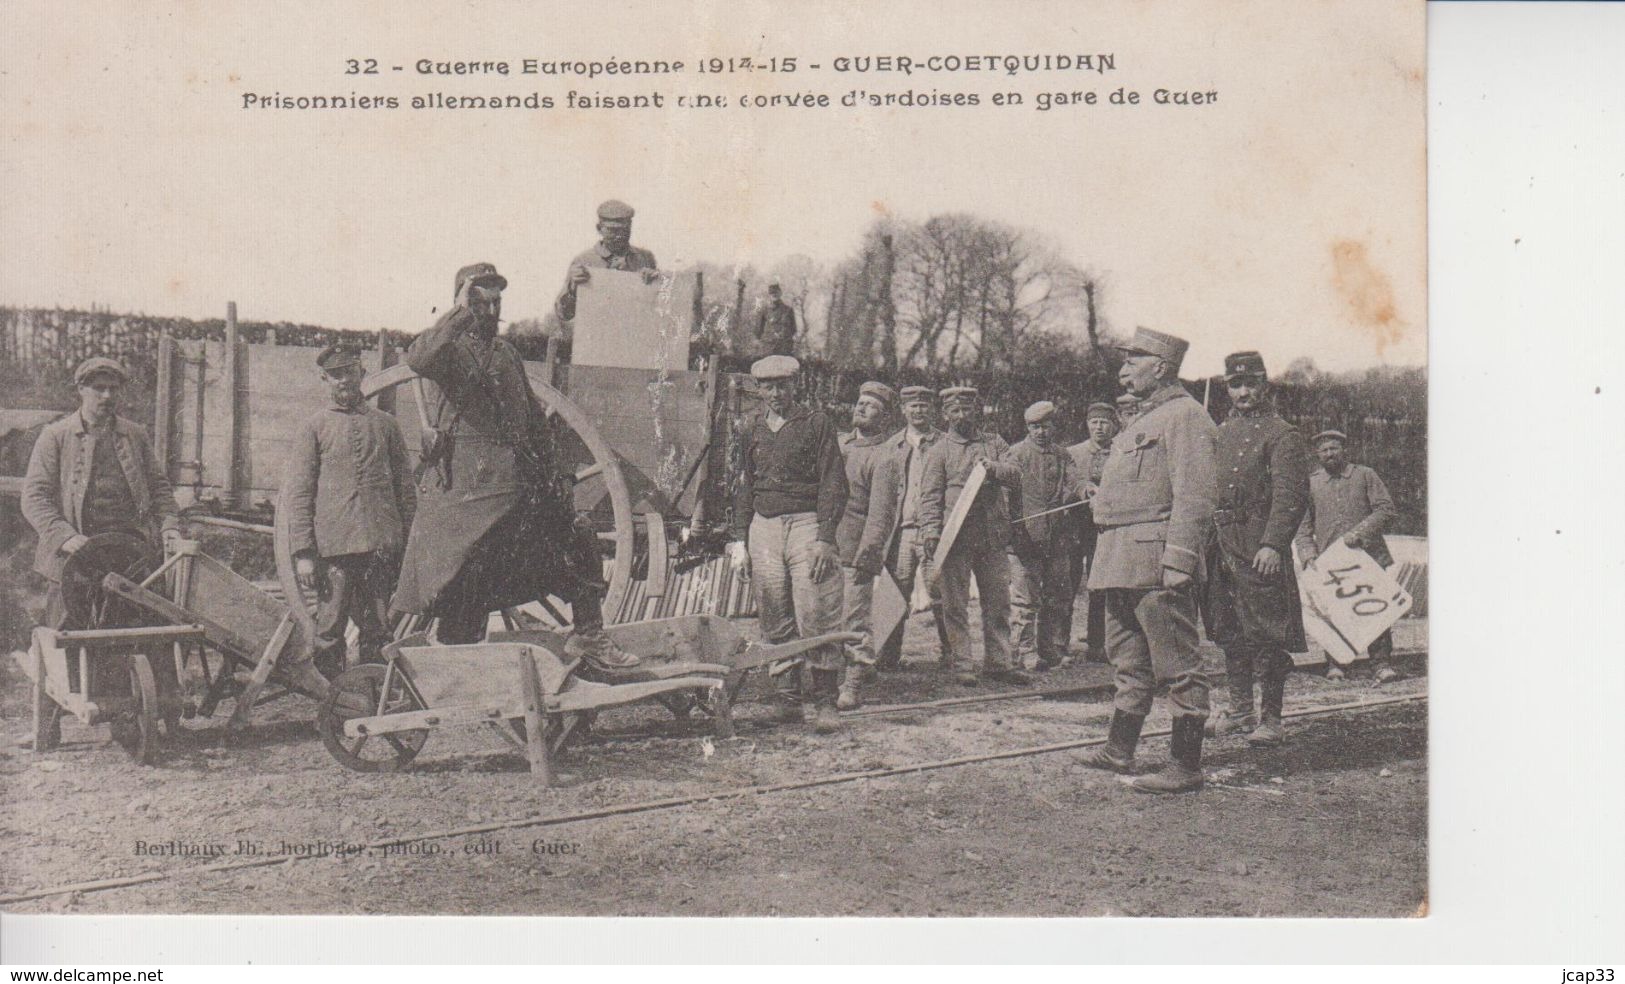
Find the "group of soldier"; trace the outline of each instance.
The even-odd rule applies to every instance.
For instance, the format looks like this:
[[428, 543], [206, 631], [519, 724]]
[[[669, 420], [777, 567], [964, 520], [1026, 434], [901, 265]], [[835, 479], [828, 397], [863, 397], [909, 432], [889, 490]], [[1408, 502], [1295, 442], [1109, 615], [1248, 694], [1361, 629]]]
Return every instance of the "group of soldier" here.
[[[1086, 408], [1087, 441], [1065, 448], [1056, 441], [1057, 406], [1037, 401], [1024, 412], [1026, 436], [1013, 446], [984, 427], [978, 390], [862, 383], [845, 434], [828, 413], [796, 402], [798, 362], [783, 354], [762, 358], [751, 369], [765, 408], [746, 431], [730, 549], [734, 566], [752, 576], [764, 635], [775, 643], [846, 629], [862, 641], [824, 647], [782, 678], [783, 716], [827, 733], [839, 727], [838, 711], [860, 706], [863, 682], [900, 660], [903, 623], [876, 646], [872, 613], [877, 577], [890, 576], [905, 599], [924, 577], [940, 642], [941, 666], [959, 685], [976, 686], [984, 679], [1020, 685], [1068, 660], [1076, 597], [1087, 573], [1087, 657], [1115, 667], [1114, 710], [1108, 740], [1081, 758], [1090, 767], [1129, 773], [1155, 690], [1166, 688], [1173, 720], [1170, 762], [1159, 771], [1135, 778], [1133, 788], [1153, 794], [1200, 788], [1203, 738], [1244, 733], [1254, 747], [1281, 745], [1284, 691], [1294, 652], [1306, 649], [1292, 549], [1303, 569], [1339, 538], [1391, 564], [1380, 535], [1395, 511], [1375, 471], [1346, 461], [1346, 435], [1330, 429], [1313, 438], [1321, 467], [1312, 471], [1307, 441], [1273, 407], [1265, 364], [1258, 352], [1236, 352], [1224, 361], [1232, 411], [1219, 426], [1177, 379], [1187, 341], [1142, 328], [1121, 351], [1122, 398]], [[1200, 619], [1224, 652], [1230, 705], [1210, 719], [1209, 684], [1198, 654]], [[968, 598], [975, 579], [983, 640], [979, 662], [973, 657]], [[1387, 633], [1371, 647], [1376, 658], [1392, 653]]]
[[[1133, 783], [1147, 793], [1198, 789], [1203, 736], [1246, 733], [1253, 745], [1279, 745], [1288, 653], [1305, 648], [1291, 546], [1304, 566], [1339, 538], [1389, 563], [1381, 535], [1394, 510], [1379, 477], [1347, 461], [1344, 435], [1328, 430], [1313, 439], [1322, 467], [1312, 474], [1305, 440], [1274, 411], [1262, 357], [1246, 351], [1225, 359], [1231, 415], [1218, 427], [1177, 380], [1187, 341], [1143, 328], [1122, 351], [1120, 400], [1087, 406], [1088, 440], [1068, 448], [1056, 442], [1058, 407], [1044, 400], [1025, 409], [1026, 436], [1013, 447], [984, 427], [981, 395], [973, 388], [862, 384], [845, 433], [827, 413], [798, 401], [799, 362], [787, 353], [765, 356], [750, 371], [765, 407], [745, 431], [729, 558], [752, 578], [762, 633], [773, 643], [846, 630], [857, 643], [821, 646], [779, 674], [784, 716], [830, 733], [873, 673], [900, 665], [905, 618], [876, 643], [872, 614], [878, 578], [890, 578], [906, 600], [924, 580], [945, 670], [966, 687], [990, 680], [1020, 685], [1068, 660], [1074, 601], [1087, 575], [1089, 658], [1114, 664], [1116, 693], [1109, 739], [1083, 758], [1086, 765], [1127, 773], [1156, 688], [1166, 687], [1174, 721], [1170, 763]], [[305, 420], [290, 448], [285, 480], [290, 550], [299, 582], [317, 594], [315, 657], [325, 673], [343, 669], [348, 624], [357, 627], [359, 659], [377, 659], [393, 614], [418, 616], [441, 645], [480, 642], [492, 612], [556, 595], [572, 609], [566, 655], [605, 680], [636, 676], [641, 659], [620, 649], [604, 630], [602, 561], [593, 529], [575, 514], [570, 475], [559, 465], [556, 424], [535, 398], [518, 352], [498, 331], [505, 278], [482, 262], [456, 272], [453, 306], [410, 344], [404, 360], [418, 375], [426, 435], [414, 473], [396, 419], [366, 403], [360, 354], [344, 344], [326, 347], [316, 359], [329, 403]], [[92, 357], [76, 370], [81, 409], [46, 427], [32, 453], [21, 499], [25, 517], [40, 535], [35, 567], [53, 581], [49, 623], [70, 629], [82, 609], [63, 593], [63, 569], [73, 554], [110, 538], [156, 546], [181, 531], [173, 489], [142, 428], [116, 415], [127, 372], [116, 360]], [[555, 308], [566, 319], [594, 267], [653, 272], [654, 256], [630, 245], [631, 208], [612, 201], [599, 208], [600, 243], [573, 261]], [[1197, 655], [1199, 611], [1225, 655], [1230, 707], [1210, 721], [1208, 683]], [[978, 591], [983, 652], [975, 660], [968, 615], [971, 580]], [[1392, 652], [1385, 635], [1372, 655]]]

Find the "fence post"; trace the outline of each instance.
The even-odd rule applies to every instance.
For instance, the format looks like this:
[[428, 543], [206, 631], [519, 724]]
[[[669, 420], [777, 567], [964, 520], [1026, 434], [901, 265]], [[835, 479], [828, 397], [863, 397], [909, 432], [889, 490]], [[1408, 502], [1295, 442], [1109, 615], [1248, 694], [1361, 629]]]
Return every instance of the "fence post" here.
[[223, 477], [222, 499], [229, 508], [239, 508], [239, 473], [241, 454], [241, 431], [242, 417], [240, 409], [241, 387], [241, 355], [236, 303], [232, 300], [227, 306], [224, 352], [225, 397], [227, 414], [227, 445], [228, 457]]

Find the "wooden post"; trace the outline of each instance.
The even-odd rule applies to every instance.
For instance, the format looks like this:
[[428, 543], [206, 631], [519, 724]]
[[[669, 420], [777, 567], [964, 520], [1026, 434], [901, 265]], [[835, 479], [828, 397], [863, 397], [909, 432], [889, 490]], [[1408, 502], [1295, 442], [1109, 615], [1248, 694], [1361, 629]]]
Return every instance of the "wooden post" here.
[[546, 336], [545, 353], [545, 383], [550, 386], [558, 386], [556, 381], [558, 358], [558, 352], [560, 341], [557, 332]]
[[157, 351], [156, 384], [154, 419], [154, 455], [160, 467], [172, 478], [171, 467], [172, 433], [173, 423], [173, 396], [172, 391], [175, 350], [175, 341], [167, 332], [160, 336]]
[[[389, 336], [386, 329], [379, 329], [378, 334], [378, 345], [380, 357], [380, 371], [386, 370], [398, 362], [398, 355], [393, 342]], [[377, 405], [380, 410], [394, 415], [396, 404], [395, 387], [388, 387], [377, 396]]]
[[551, 766], [547, 741], [544, 731], [546, 718], [542, 691], [534, 655], [528, 648], [521, 647], [517, 661], [523, 687], [528, 757], [533, 778], [545, 789], [551, 785]]
[[224, 367], [228, 457], [222, 483], [222, 499], [229, 507], [236, 508], [240, 506], [239, 464], [240, 466], [242, 417], [240, 408], [241, 376], [238, 323], [236, 304], [228, 301], [227, 310], [224, 349]]

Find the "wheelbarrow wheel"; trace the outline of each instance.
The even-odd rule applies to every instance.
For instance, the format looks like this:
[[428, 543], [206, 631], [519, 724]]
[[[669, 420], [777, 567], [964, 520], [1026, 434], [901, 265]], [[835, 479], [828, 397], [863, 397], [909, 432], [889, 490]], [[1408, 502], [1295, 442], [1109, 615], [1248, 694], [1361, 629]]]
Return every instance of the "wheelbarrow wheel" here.
[[345, 723], [353, 719], [424, 710], [425, 706], [400, 669], [378, 664], [363, 664], [345, 671], [334, 680], [318, 712], [317, 725], [325, 747], [341, 765], [355, 771], [371, 773], [396, 772], [410, 764], [426, 743], [429, 730], [419, 729], [351, 737], [345, 735]]
[[111, 724], [112, 736], [134, 760], [144, 765], [154, 765], [158, 758], [159, 726], [157, 687], [151, 666], [145, 654], [137, 653], [129, 655], [130, 691], [129, 705], [115, 717]]

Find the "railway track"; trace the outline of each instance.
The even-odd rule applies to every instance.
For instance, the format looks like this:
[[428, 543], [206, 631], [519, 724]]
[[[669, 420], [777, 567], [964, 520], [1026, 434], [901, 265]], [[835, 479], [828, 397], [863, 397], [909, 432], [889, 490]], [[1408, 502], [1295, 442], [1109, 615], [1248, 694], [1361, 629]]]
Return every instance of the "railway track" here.
[[[1074, 740], [859, 771], [836, 773], [779, 783], [711, 791], [662, 799], [620, 804], [567, 814], [537, 815], [376, 840], [364, 846], [369, 854], [406, 845], [536, 827], [551, 827], [615, 817], [850, 783], [865, 780], [912, 775], [984, 763], [1076, 750], [1105, 743], [1106, 734], [1100, 733]], [[293, 864], [313, 858], [311, 854], [227, 862], [184, 869], [67, 884], [0, 897], [0, 906], [62, 895], [103, 892], [184, 878]], [[851, 716], [880, 715], [935, 708], [1021, 699], [1054, 698], [1098, 691], [1096, 686], [975, 696], [884, 707], [850, 712]], [[1288, 719], [1313, 718], [1427, 701], [1426, 692], [1362, 700], [1296, 710], [1282, 716]], [[1143, 738], [1166, 737], [1170, 729], [1162, 728], [1144, 731]]]

